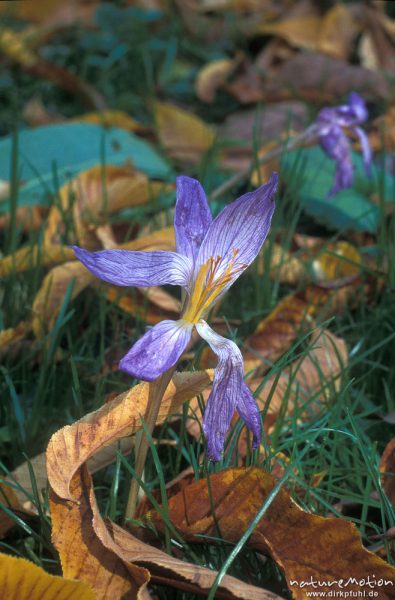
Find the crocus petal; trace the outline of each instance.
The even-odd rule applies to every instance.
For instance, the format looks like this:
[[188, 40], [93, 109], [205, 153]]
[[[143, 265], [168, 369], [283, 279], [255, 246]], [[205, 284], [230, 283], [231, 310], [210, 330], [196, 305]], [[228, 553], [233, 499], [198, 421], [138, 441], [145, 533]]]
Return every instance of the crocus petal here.
[[372, 152], [368, 137], [364, 131], [360, 127], [355, 127], [354, 129], [358, 136], [361, 145], [364, 164], [365, 170], [369, 176], [371, 169], [372, 156]]
[[76, 256], [95, 276], [111, 284], [119, 286], [135, 286], [146, 287], [167, 284], [187, 286], [193, 265], [189, 259], [174, 252], [160, 251], [151, 252], [120, 250], [107, 250], [92, 252], [74, 246], [73, 248]]
[[196, 325], [197, 331], [208, 343], [219, 359], [215, 371], [212, 389], [207, 402], [203, 423], [203, 430], [207, 439], [209, 459], [215, 461], [220, 460], [223, 449], [225, 436], [229, 428], [232, 417], [242, 394], [243, 376], [243, 360], [240, 350], [234, 342], [226, 339], [214, 332], [205, 321], [201, 320]]
[[125, 356], [120, 360], [119, 369], [134, 377], [147, 381], [153, 381], [163, 373], [176, 364], [190, 340], [193, 326], [182, 321], [164, 320], [153, 327], [141, 338], [136, 342]]
[[327, 197], [330, 198], [339, 192], [352, 186], [353, 180], [353, 167], [351, 157], [346, 157], [342, 160], [337, 161], [336, 166], [334, 181], [333, 187], [328, 194]]
[[367, 120], [368, 116], [368, 112], [365, 101], [360, 95], [355, 92], [350, 92], [348, 99], [348, 104], [354, 116], [355, 123], [361, 123]]
[[195, 268], [195, 276], [202, 265], [212, 258], [221, 257], [216, 272], [217, 276], [224, 272], [232, 262], [237, 267], [224, 291], [232, 284], [256, 257], [269, 232], [272, 217], [275, 208], [274, 197], [277, 188], [278, 178], [277, 174], [273, 173], [268, 184], [260, 186], [256, 191], [245, 194], [223, 209], [221, 213], [215, 218], [208, 230], [199, 251]]
[[174, 222], [176, 238], [176, 251], [194, 261], [195, 260], [198, 250], [212, 221], [212, 217], [205, 193], [200, 183], [195, 179], [185, 176], [181, 176], [177, 178], [177, 198]]
[[252, 446], [254, 449], [259, 447], [261, 427], [259, 410], [256, 401], [247, 385], [243, 382], [240, 396], [236, 407], [239, 414], [246, 424], [248, 428], [253, 434], [253, 441]]

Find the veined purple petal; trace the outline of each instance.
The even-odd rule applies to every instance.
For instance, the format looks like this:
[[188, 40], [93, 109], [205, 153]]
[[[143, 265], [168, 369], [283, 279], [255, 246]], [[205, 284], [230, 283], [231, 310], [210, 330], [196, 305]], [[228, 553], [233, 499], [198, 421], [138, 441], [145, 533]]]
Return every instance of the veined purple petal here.
[[348, 105], [351, 112], [354, 118], [354, 124], [362, 123], [367, 120], [368, 116], [368, 112], [365, 101], [360, 95], [355, 92], [350, 92], [348, 99]]
[[216, 270], [216, 276], [222, 274], [229, 266], [233, 264], [230, 282], [223, 288], [226, 289], [239, 277], [242, 272], [255, 259], [269, 232], [272, 217], [275, 209], [274, 196], [276, 192], [278, 180], [277, 174], [273, 173], [268, 184], [260, 186], [256, 191], [245, 194], [223, 209], [221, 213], [216, 217], [210, 226], [203, 241], [198, 254], [195, 269], [195, 277], [202, 265], [210, 259], [220, 257]]
[[177, 198], [174, 222], [176, 238], [176, 244], [177, 252], [187, 257], [194, 262], [199, 248], [212, 221], [212, 217], [205, 193], [200, 183], [195, 179], [185, 176], [181, 176], [177, 178]]
[[218, 363], [215, 371], [212, 389], [208, 399], [203, 421], [203, 430], [207, 439], [209, 460], [216, 461], [220, 460], [223, 450], [225, 436], [229, 428], [231, 420], [242, 394], [243, 378], [243, 360], [240, 350], [234, 342], [226, 339], [214, 332], [205, 321], [201, 320], [197, 323], [196, 328], [201, 337], [206, 340], [218, 358]]
[[247, 385], [244, 381], [242, 384], [242, 388], [240, 397], [236, 407], [239, 414], [246, 424], [248, 428], [253, 434], [253, 441], [252, 445], [253, 449], [259, 448], [261, 428], [259, 410], [256, 401]]
[[163, 373], [176, 364], [190, 340], [192, 332], [193, 326], [183, 321], [164, 320], [154, 326], [138, 340], [120, 362], [119, 369], [135, 377], [147, 381], [153, 381]]
[[354, 129], [358, 136], [361, 145], [364, 164], [365, 170], [368, 175], [370, 174], [371, 168], [372, 156], [372, 152], [369, 140], [365, 132], [359, 127], [355, 127]]
[[114, 250], [107, 250], [92, 252], [73, 246], [76, 257], [97, 277], [111, 284], [121, 286], [135, 286], [146, 287], [167, 284], [186, 286], [190, 278], [192, 267], [191, 261], [186, 257], [173, 252], [163, 251], [146, 252], [142, 251]]

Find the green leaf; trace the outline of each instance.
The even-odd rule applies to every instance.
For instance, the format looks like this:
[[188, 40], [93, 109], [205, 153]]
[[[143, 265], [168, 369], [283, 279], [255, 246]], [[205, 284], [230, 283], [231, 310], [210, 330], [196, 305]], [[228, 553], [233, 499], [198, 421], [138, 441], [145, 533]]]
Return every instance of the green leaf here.
[[368, 199], [375, 191], [378, 196], [378, 188], [377, 181], [384, 177], [384, 199], [388, 201], [394, 197], [390, 190], [394, 185], [393, 178], [386, 174], [385, 178], [382, 170], [373, 169], [372, 177], [368, 177], [365, 172], [361, 156], [353, 152], [352, 160], [355, 169], [354, 184], [353, 188], [344, 190], [328, 200], [327, 196], [333, 184], [335, 164], [318, 146], [316, 147], [293, 151], [284, 156], [281, 165], [283, 177], [300, 199], [305, 212], [329, 228], [340, 230], [350, 230], [376, 232], [380, 221], [380, 209]]
[[[63, 183], [80, 172], [101, 163], [110, 164], [123, 164], [129, 161], [138, 169], [150, 176], [167, 179], [172, 174], [169, 166], [148, 143], [129, 132], [118, 128], [105, 129], [100, 125], [85, 123], [62, 123], [19, 132], [19, 142], [18, 165], [19, 179], [25, 182], [19, 189], [18, 206], [49, 203]], [[10, 175], [12, 150], [12, 136], [8, 136], [0, 140], [0, 179], [8, 180]], [[0, 213], [8, 210], [8, 202], [3, 202], [0, 206]]]

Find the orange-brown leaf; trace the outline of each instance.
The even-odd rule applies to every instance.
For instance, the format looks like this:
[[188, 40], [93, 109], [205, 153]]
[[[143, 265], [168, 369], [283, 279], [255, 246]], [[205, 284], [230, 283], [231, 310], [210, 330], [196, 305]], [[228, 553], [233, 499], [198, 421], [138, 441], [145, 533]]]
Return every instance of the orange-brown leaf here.
[[[350, 577], [366, 580], [368, 574], [388, 582], [374, 588], [382, 600], [395, 597], [395, 568], [363, 548], [355, 524], [339, 518], [325, 518], [305, 512], [294, 502], [284, 489], [280, 489], [249, 539], [249, 546], [272, 557], [283, 571], [294, 598], [300, 600], [309, 598], [313, 589], [309, 584], [301, 585], [311, 579], [330, 582], [329, 590], [344, 590], [338, 580], [348, 581]], [[183, 488], [182, 492], [170, 498], [168, 516], [186, 539], [202, 543], [201, 535], [216, 536], [219, 529], [225, 540], [236, 543], [248, 527], [276, 483], [270, 474], [258, 468], [233, 468], [210, 476], [210, 487], [205, 478]], [[149, 517], [157, 526], [162, 527], [159, 515], [153, 511]], [[346, 589], [355, 592], [365, 588], [351, 582]], [[210, 509], [215, 506], [215, 517]]]
[[195, 163], [199, 161], [202, 155], [210, 149], [214, 142], [215, 135], [212, 129], [197, 116], [170, 103], [156, 102], [154, 108], [159, 138], [161, 143], [171, 156], [182, 161]]
[[52, 541], [59, 553], [64, 577], [78, 579], [90, 585], [94, 589], [96, 600], [120, 600], [126, 597], [138, 600], [148, 600], [150, 596], [145, 588], [149, 575], [148, 570], [132, 565], [128, 565], [113, 552], [105, 547], [98, 537], [93, 527], [93, 512], [91, 504], [93, 493], [90, 476], [86, 468], [76, 472], [71, 482], [70, 490], [77, 502], [66, 502], [63, 498], [59, 498], [51, 489], [50, 504], [52, 523]]
[[67, 289], [72, 285], [72, 290], [70, 295], [70, 299], [74, 299], [78, 294], [94, 280], [94, 276], [87, 270], [83, 264], [78, 261], [73, 261], [56, 266], [46, 275], [40, 288], [34, 300], [32, 309], [34, 314], [32, 324], [33, 331], [38, 338], [42, 337], [44, 331], [49, 331], [53, 326], [62, 304]]
[[89, 249], [97, 249], [100, 245], [94, 233], [95, 228], [107, 222], [108, 216], [124, 208], [140, 205], [146, 203], [158, 193], [158, 186], [151, 187], [147, 177], [144, 173], [135, 170], [131, 167], [108, 165], [104, 168], [99, 165], [81, 173], [70, 182], [63, 185], [59, 192], [61, 209], [54, 205], [50, 212], [44, 237], [45, 243], [59, 243], [64, 227], [64, 214], [71, 212], [73, 219], [76, 237], [79, 244]]
[[22, 600], [98, 600], [90, 586], [78, 581], [74, 581], [56, 576], [50, 575], [36, 565], [24, 559], [6, 555], [0, 553], [0, 595], [2, 599], [7, 600], [15, 599]]
[[[141, 419], [146, 413], [150, 390], [150, 383], [141, 383], [122, 394], [99, 409], [87, 415], [72, 425], [66, 426], [52, 436], [47, 449], [47, 471], [50, 484], [59, 497], [72, 500], [73, 496], [70, 487], [71, 480], [78, 468], [103, 447], [126, 436], [130, 436], [142, 428]], [[161, 405], [158, 418], [158, 423], [162, 422], [171, 414], [177, 411], [184, 402], [194, 397], [209, 385], [213, 374], [208, 371], [190, 373], [176, 373], [166, 390]]]

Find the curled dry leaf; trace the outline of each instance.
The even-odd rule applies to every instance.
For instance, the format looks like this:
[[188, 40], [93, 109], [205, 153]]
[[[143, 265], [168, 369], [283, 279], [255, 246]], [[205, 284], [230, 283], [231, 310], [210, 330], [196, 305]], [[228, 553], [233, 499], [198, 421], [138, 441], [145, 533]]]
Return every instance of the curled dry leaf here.
[[[342, 591], [342, 583], [348, 582], [347, 591], [358, 592], [365, 587], [361, 580], [366, 581], [368, 574], [377, 581], [384, 580], [374, 588], [379, 599], [383, 600], [395, 597], [394, 581], [395, 577], [395, 568], [363, 548], [357, 529], [353, 523], [339, 518], [325, 518], [305, 512], [296, 504], [284, 489], [280, 489], [261, 520], [253, 531], [248, 541], [249, 546], [272, 557], [282, 570], [295, 600], [309, 599], [314, 586], [302, 582], [317, 581], [326, 582], [328, 591]], [[254, 467], [228, 469], [210, 476], [210, 486], [206, 479], [195, 482], [183, 488], [182, 492], [170, 498], [167, 514], [176, 527], [186, 539], [202, 543], [202, 536], [217, 536], [218, 528], [225, 540], [236, 543], [249, 526], [277, 482], [269, 473]], [[158, 513], [152, 511], [149, 515], [150, 520], [159, 528], [164, 529]], [[215, 515], [212, 510], [214, 505]]]
[[[124, 437], [132, 435], [141, 428], [141, 416], [145, 415], [150, 392], [150, 383], [141, 383], [106, 404], [96, 411], [87, 415], [72, 425], [64, 427], [52, 436], [47, 449], [47, 468], [48, 478], [52, 487], [59, 497], [66, 499], [73, 500], [72, 493], [69, 488], [71, 479], [79, 467], [104, 446]], [[205, 389], [211, 382], [212, 374], [210, 370], [191, 373], [176, 373], [168, 387], [162, 401], [157, 422], [161, 423], [171, 414], [177, 411], [184, 402], [194, 397]]]
[[77, 240], [80, 245], [88, 249], [96, 249], [101, 246], [95, 234], [95, 228], [107, 222], [108, 216], [124, 208], [145, 204], [159, 194], [165, 184], [150, 184], [146, 175], [130, 167], [109, 165], [104, 168], [98, 165], [80, 174], [62, 187], [59, 192], [61, 209], [54, 205], [50, 211], [44, 238], [45, 243], [59, 243], [65, 228], [64, 219], [64, 214], [71, 211]]
[[91, 587], [80, 581], [74, 581], [56, 576], [50, 575], [42, 569], [29, 561], [21, 558], [0, 554], [0, 568], [1, 596], [4, 600], [7, 599], [18, 598], [18, 600], [97, 600], [95, 595]]
[[94, 498], [90, 475], [86, 468], [78, 469], [70, 484], [70, 490], [76, 501], [67, 502], [50, 490], [50, 505], [52, 524], [52, 541], [59, 553], [61, 562], [63, 575], [68, 578], [76, 579], [90, 585], [94, 591], [96, 600], [120, 600], [126, 597], [138, 600], [149, 600], [150, 596], [145, 588], [149, 578], [149, 571], [132, 564], [127, 564], [112, 551], [106, 548], [97, 535], [93, 526], [93, 512], [91, 504]]
[[198, 117], [192, 113], [186, 111], [170, 103], [156, 102], [154, 107], [154, 111], [160, 142], [172, 157], [187, 162], [195, 163], [199, 161], [202, 155], [210, 149], [214, 142], [215, 136], [213, 130]]
[[[141, 429], [141, 415], [146, 414], [150, 384], [144, 382], [73, 425], [65, 427], [52, 437], [47, 450], [47, 461], [48, 477], [51, 488], [50, 502], [53, 528], [52, 539], [60, 554], [64, 575], [70, 577], [77, 577], [92, 586], [98, 600], [105, 600], [111, 595], [112, 600], [120, 600], [126, 592], [130, 597], [142, 600], [149, 597], [145, 587], [151, 575], [153, 581], [197, 593], [209, 590], [215, 580], [216, 573], [204, 568], [181, 561], [143, 543], [110, 521], [104, 522], [100, 515], [93, 490], [91, 477], [84, 463], [90, 457], [95, 460], [95, 452], [107, 456], [109, 448], [112, 459], [116, 441]], [[199, 372], [188, 374], [176, 374], [168, 387], [161, 405], [158, 422], [162, 422], [172, 413], [178, 411], [182, 403], [205, 389], [212, 379], [212, 372]], [[278, 600], [274, 594], [242, 583], [231, 577], [225, 577], [221, 584], [218, 597], [240, 598], [247, 600]]]
[[[53, 541], [60, 554], [64, 573], [90, 583], [95, 591], [98, 600], [105, 600], [111, 595], [112, 600], [121, 600], [122, 594], [127, 592], [130, 599], [144, 600], [150, 598], [145, 585], [150, 579], [154, 582], [194, 593], [209, 592], [217, 573], [206, 568], [179, 560], [141, 541], [109, 520], [104, 521], [100, 515], [94, 494], [91, 477], [85, 466], [77, 471], [71, 483], [72, 494], [79, 502], [62, 501], [52, 490], [50, 499], [53, 528]], [[239, 581], [233, 577], [225, 576], [221, 583], [217, 597], [251, 600], [279, 600], [277, 595]]]
[[94, 276], [78, 261], [73, 261], [56, 266], [46, 275], [40, 288], [34, 300], [32, 309], [33, 313], [32, 329], [37, 338], [41, 338], [45, 331], [49, 331], [53, 326], [62, 305], [67, 290], [71, 287], [70, 300], [74, 299], [78, 294], [94, 280]]
[[217, 91], [226, 84], [227, 79], [237, 66], [237, 61], [232, 59], [220, 59], [208, 63], [198, 73], [195, 84], [196, 93], [199, 99], [207, 103], [211, 103], [214, 101]]
[[385, 449], [381, 458], [380, 464], [380, 468], [382, 484], [383, 488], [392, 504], [395, 506], [395, 436], [387, 445]]

